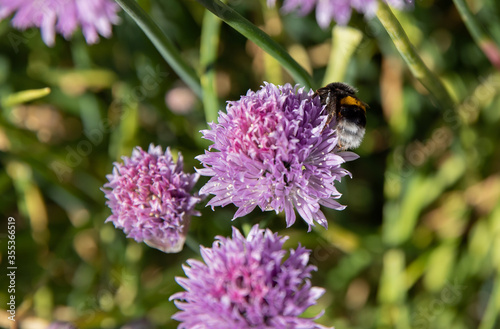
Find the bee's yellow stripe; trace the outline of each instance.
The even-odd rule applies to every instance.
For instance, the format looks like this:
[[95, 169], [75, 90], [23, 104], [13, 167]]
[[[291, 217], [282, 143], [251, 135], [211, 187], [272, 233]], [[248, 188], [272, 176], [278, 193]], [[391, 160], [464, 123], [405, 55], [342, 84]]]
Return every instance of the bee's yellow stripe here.
[[347, 96], [343, 98], [342, 98], [340, 103], [342, 104], [340, 105], [352, 105], [357, 106], [364, 110], [366, 113], [366, 109], [364, 103], [357, 99], [351, 96]]

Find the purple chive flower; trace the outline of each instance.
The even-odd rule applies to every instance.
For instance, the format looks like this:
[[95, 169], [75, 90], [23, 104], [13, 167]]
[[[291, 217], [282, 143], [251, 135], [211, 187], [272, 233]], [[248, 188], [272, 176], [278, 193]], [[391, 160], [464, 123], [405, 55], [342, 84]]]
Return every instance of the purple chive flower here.
[[68, 40], [77, 28], [81, 27], [82, 31], [88, 44], [92, 44], [98, 42], [99, 38], [99, 34], [105, 37], [110, 37], [112, 32], [112, 25], [119, 23], [119, 18], [116, 14], [120, 7], [112, 0], [0, 0], [0, 20], [14, 13], [12, 20], [12, 25], [17, 28], [23, 30], [32, 27], [40, 28], [43, 41], [50, 46], [54, 45], [55, 41], [55, 33], [58, 32]]
[[183, 172], [183, 158], [179, 152], [177, 163], [174, 163], [169, 147], [163, 154], [161, 146], [154, 147], [152, 143], [147, 153], [139, 147], [134, 149], [131, 158], [123, 157], [124, 164], [116, 163], [112, 174], [106, 176], [109, 181], [101, 188], [108, 200], [106, 204], [111, 208], [112, 214], [105, 222], [111, 221], [118, 228], [122, 229], [129, 237], [165, 252], [178, 252], [182, 249], [189, 226], [191, 215], [200, 215], [193, 207], [201, 200], [189, 193], [199, 178], [199, 174], [187, 174]]
[[269, 230], [259, 229], [257, 224], [251, 230], [246, 239], [237, 229], [233, 227], [232, 239], [218, 236], [218, 241], [214, 242], [212, 248], [201, 247], [201, 254], [204, 262], [192, 259], [186, 261], [189, 266], [182, 266], [187, 277], [177, 277], [175, 281], [186, 290], [175, 294], [170, 297], [181, 311], [175, 314], [172, 318], [180, 322], [179, 329], [215, 329], [288, 329], [303, 328], [312, 329], [327, 328], [314, 322], [322, 313], [313, 319], [299, 317], [306, 309], [315, 304], [317, 300], [324, 292], [324, 288], [312, 287], [310, 282], [311, 272], [317, 270], [315, 266], [308, 265], [309, 251], [299, 245], [297, 249], [291, 249], [288, 257], [285, 261], [286, 251], [282, 249], [284, 242], [289, 238], [279, 236]]
[[[288, 84], [280, 87], [267, 83], [257, 92], [250, 91], [238, 101], [228, 102], [227, 114], [220, 112], [218, 122], [209, 124], [211, 129], [202, 131], [204, 138], [214, 142], [209, 149], [215, 149], [219, 152], [207, 152], [197, 157], [205, 168], [196, 170], [202, 175], [212, 176], [208, 183], [201, 189], [199, 193], [216, 195], [207, 205], [213, 206], [223, 206], [232, 203], [239, 208], [232, 219], [248, 214], [257, 206], [264, 211], [273, 210], [278, 213], [285, 211], [287, 226], [293, 225], [296, 218], [294, 207], [307, 223], [310, 231], [315, 221], [326, 228], [328, 224], [324, 214], [320, 209], [320, 205], [339, 210], [346, 208], [335, 201], [341, 196], [335, 187], [334, 183], [350, 173], [341, 167], [341, 163], [358, 158], [356, 154], [349, 152], [340, 152], [337, 146], [338, 140], [335, 130], [328, 128], [323, 130], [327, 116], [323, 111], [319, 97], [313, 97], [314, 92]], [[335, 127], [336, 121], [332, 120], [331, 127]]]
[[[282, 12], [289, 13], [295, 11], [300, 15], [307, 15], [316, 7], [316, 19], [320, 27], [327, 28], [330, 24], [332, 20], [336, 21], [339, 25], [346, 25], [350, 20], [352, 9], [369, 17], [374, 16], [377, 8], [377, 0], [283, 0]], [[396, 8], [401, 9], [405, 8], [413, 2], [413, 0], [385, 0], [391, 5]], [[268, 6], [272, 7], [276, 5], [276, 0], [267, 0]]]

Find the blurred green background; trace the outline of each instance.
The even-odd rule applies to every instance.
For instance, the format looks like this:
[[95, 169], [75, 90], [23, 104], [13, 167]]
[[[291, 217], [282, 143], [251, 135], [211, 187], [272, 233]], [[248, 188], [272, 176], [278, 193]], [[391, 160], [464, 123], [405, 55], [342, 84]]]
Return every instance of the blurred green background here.
[[[1, 252], [0, 327], [10, 327], [4, 302], [9, 298], [6, 275], [7, 217], [16, 219], [16, 316], [18, 328], [43, 329], [52, 320], [72, 321], [80, 328], [119, 328], [136, 319], [148, 319], [151, 328], [175, 328], [177, 323], [169, 318], [177, 311], [169, 296], [180, 289], [173, 277], [184, 275], [180, 264], [198, 255], [199, 245], [210, 246], [216, 235], [229, 236], [232, 224], [240, 228], [258, 223], [290, 238], [285, 247], [294, 249], [299, 242], [312, 250], [310, 261], [319, 268], [311, 280], [327, 292], [304, 316], [312, 316], [325, 309], [318, 322], [338, 329], [399, 328], [439, 329], [500, 328], [500, 147], [500, 73], [477, 46], [452, 2], [426, 0], [416, 1], [414, 10], [394, 12], [427, 66], [440, 77], [458, 106], [448, 109], [437, 106], [426, 89], [414, 78], [379, 21], [354, 14], [347, 28], [336, 28], [332, 31], [319, 29], [313, 14], [307, 16], [279, 15], [277, 9], [268, 9], [264, 1], [229, 0], [227, 4], [272, 36], [313, 76], [315, 87], [321, 86], [329, 63], [335, 77], [359, 88], [359, 97], [369, 104], [367, 132], [362, 146], [355, 151], [361, 158], [344, 166], [354, 175], [338, 184], [346, 211], [325, 210], [330, 227], [307, 233], [307, 225], [300, 219], [286, 230], [284, 216], [258, 210], [231, 223], [235, 207], [208, 209], [205, 202], [197, 207], [203, 215], [193, 220], [187, 245], [180, 254], [166, 254], [131, 240], [105, 220], [111, 213], [100, 190], [114, 162], [137, 146], [145, 148], [152, 143], [183, 152], [186, 173], [201, 165], [193, 158], [207, 147], [199, 131], [207, 127], [202, 104], [170, 68], [137, 25], [121, 11], [122, 23], [113, 29], [113, 37], [89, 47], [79, 33], [69, 42], [58, 36], [55, 48], [43, 45], [38, 30], [16, 31], [7, 20], [0, 22], [0, 194], [0, 247]], [[220, 111], [227, 102], [268, 81], [276, 84], [295, 83], [276, 61], [225, 23], [220, 26], [215, 61], [200, 65], [200, 39], [205, 9], [194, 0], [152, 0], [139, 2], [199, 74], [214, 74]], [[500, 45], [500, 3], [495, 0], [470, 0], [468, 4], [480, 25]], [[27, 102], [10, 106], [6, 99], [15, 92], [49, 87], [51, 93]], [[197, 189], [208, 180], [202, 176]]]

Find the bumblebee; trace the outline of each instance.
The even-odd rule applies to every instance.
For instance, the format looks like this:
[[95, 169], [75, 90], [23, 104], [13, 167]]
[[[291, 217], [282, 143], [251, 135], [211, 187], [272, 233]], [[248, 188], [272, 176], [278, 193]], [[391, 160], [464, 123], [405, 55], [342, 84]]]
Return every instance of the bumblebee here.
[[339, 82], [333, 82], [324, 87], [318, 89], [313, 96], [320, 96], [321, 104], [325, 106], [325, 110], [329, 114], [323, 130], [327, 128], [335, 116], [337, 124], [336, 128], [339, 139], [339, 147], [344, 150], [357, 148], [361, 143], [365, 133], [366, 119], [366, 109], [368, 105], [360, 100], [355, 95], [357, 90], [347, 84]]

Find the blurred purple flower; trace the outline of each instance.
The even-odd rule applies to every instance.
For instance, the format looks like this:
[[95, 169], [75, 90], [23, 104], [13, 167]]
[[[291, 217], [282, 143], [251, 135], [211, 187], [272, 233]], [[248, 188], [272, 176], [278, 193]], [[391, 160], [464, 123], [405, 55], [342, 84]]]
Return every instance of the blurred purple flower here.
[[45, 43], [50, 46], [54, 45], [55, 41], [55, 33], [58, 32], [67, 39], [71, 37], [76, 29], [80, 26], [88, 44], [92, 44], [98, 42], [99, 38], [99, 34], [105, 37], [110, 37], [112, 32], [112, 25], [119, 23], [119, 18], [117, 14], [119, 7], [114, 1], [110, 0], [0, 0], [0, 20], [14, 13], [12, 20], [12, 25], [17, 28], [23, 30], [32, 27], [40, 28], [42, 37]]
[[[209, 124], [211, 129], [202, 131], [204, 138], [215, 143], [209, 147], [220, 152], [205, 151], [205, 154], [197, 157], [205, 168], [196, 170], [202, 175], [212, 176], [208, 183], [201, 189], [199, 193], [216, 195], [207, 205], [213, 206], [224, 206], [231, 203], [239, 207], [233, 219], [248, 214], [258, 205], [263, 211], [274, 210], [278, 213], [285, 211], [287, 227], [296, 221], [295, 208], [311, 229], [315, 221], [327, 229], [328, 223], [319, 204], [338, 210], [346, 208], [334, 200], [342, 196], [335, 187], [334, 183], [350, 173], [341, 167], [341, 163], [358, 158], [356, 154], [349, 152], [340, 152], [337, 147], [338, 139], [334, 129], [323, 129], [326, 119], [319, 97], [312, 98], [314, 91], [305, 92], [304, 88], [292, 87], [289, 83], [281, 87], [266, 83], [258, 92], [249, 91], [237, 101], [228, 102], [227, 114], [220, 112], [218, 122]], [[334, 119], [330, 126], [335, 127], [336, 123]]]
[[[353, 9], [369, 17], [374, 16], [377, 8], [377, 0], [283, 0], [282, 12], [289, 13], [295, 11], [300, 15], [307, 15], [316, 7], [316, 19], [320, 27], [327, 28], [330, 24], [332, 20], [336, 21], [339, 25], [346, 25], [350, 20], [352, 9]], [[410, 5], [414, 0], [387, 0], [385, 1], [395, 8], [402, 9]], [[276, 0], [267, 0], [268, 6], [272, 7], [276, 5]]]
[[106, 176], [109, 181], [101, 188], [108, 200], [106, 204], [111, 208], [112, 214], [105, 222], [111, 221], [118, 228], [123, 229], [127, 236], [139, 242], [143, 241], [150, 246], [166, 252], [178, 252], [182, 249], [189, 226], [191, 215], [200, 215], [193, 207], [201, 200], [189, 193], [199, 178], [199, 174], [187, 174], [183, 172], [183, 158], [179, 152], [177, 163], [174, 163], [169, 147], [163, 154], [161, 146], [154, 147], [152, 143], [147, 153], [138, 146], [133, 152], [131, 158], [123, 157], [124, 164], [116, 163], [112, 174]]
[[264, 329], [327, 328], [314, 322], [322, 313], [313, 319], [298, 317], [309, 307], [316, 304], [317, 300], [324, 292], [324, 288], [314, 287], [310, 283], [311, 272], [316, 270], [316, 266], [308, 265], [310, 251], [299, 245], [297, 249], [291, 249], [288, 258], [284, 260], [287, 253], [282, 249], [284, 242], [289, 238], [279, 236], [268, 229], [264, 230], [255, 225], [246, 238], [233, 226], [232, 239], [218, 236], [218, 241], [214, 242], [212, 248], [201, 247], [201, 252], [204, 262], [192, 259], [186, 261], [189, 266], [182, 266], [187, 277], [177, 277], [175, 281], [186, 290], [175, 294], [170, 297], [181, 311], [175, 314], [172, 318], [181, 322], [178, 328], [188, 329], [192, 328], [203, 329], [248, 329], [253, 328]]

